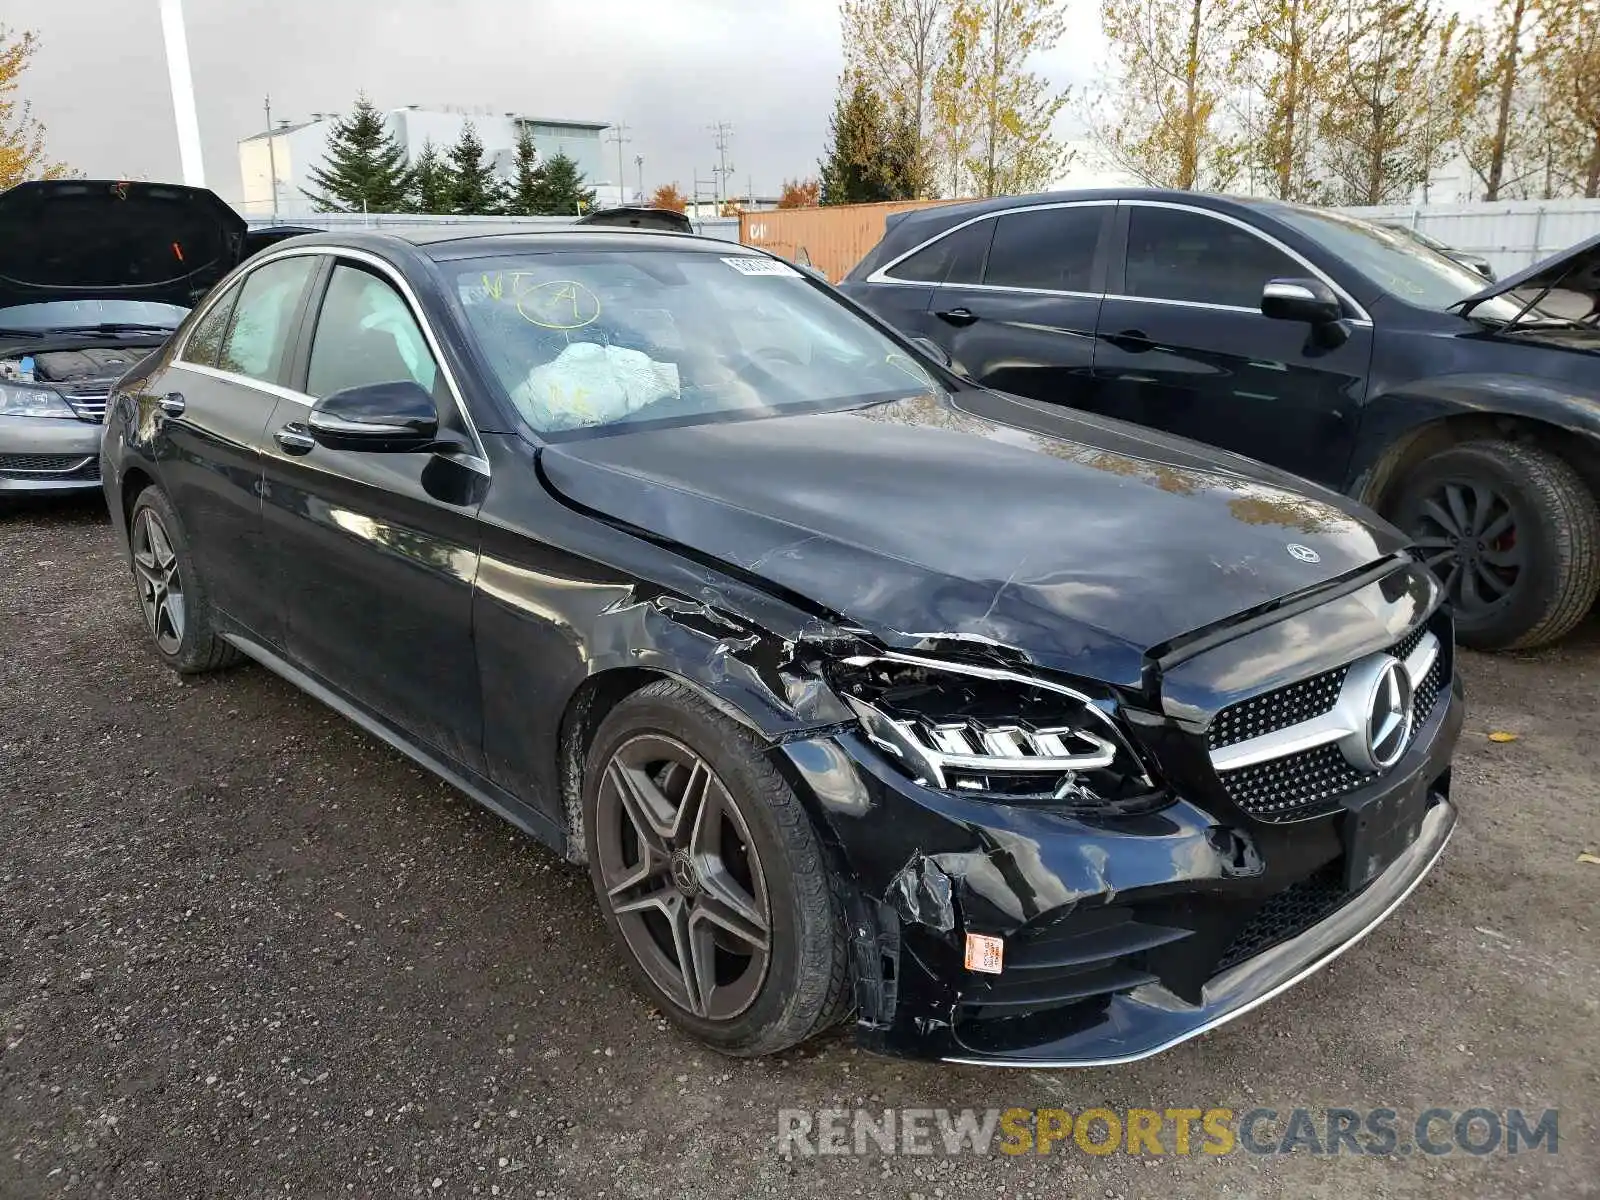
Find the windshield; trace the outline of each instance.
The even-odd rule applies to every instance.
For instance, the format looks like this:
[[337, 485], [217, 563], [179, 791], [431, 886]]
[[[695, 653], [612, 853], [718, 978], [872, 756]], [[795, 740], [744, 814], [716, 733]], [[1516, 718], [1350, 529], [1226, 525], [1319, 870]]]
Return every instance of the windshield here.
[[[1285, 206], [1273, 209], [1274, 215], [1342, 258], [1390, 294], [1420, 307], [1444, 312], [1485, 288], [1487, 282], [1482, 275], [1427, 247], [1407, 233], [1328, 211]], [[1506, 322], [1514, 320], [1523, 305], [1502, 295], [1474, 307], [1472, 316]]]
[[902, 398], [938, 387], [931, 374], [904, 350], [784, 262], [743, 254], [731, 243], [726, 255], [701, 251], [642, 249], [532, 253], [453, 263], [457, 296], [486, 357], [514, 405], [535, 431], [552, 434], [653, 421], [689, 422], [863, 404]]
[[0, 327], [45, 332], [55, 329], [112, 324], [153, 325], [175, 330], [190, 310], [179, 306], [159, 302], [105, 299], [83, 299], [28, 303], [0, 309]]

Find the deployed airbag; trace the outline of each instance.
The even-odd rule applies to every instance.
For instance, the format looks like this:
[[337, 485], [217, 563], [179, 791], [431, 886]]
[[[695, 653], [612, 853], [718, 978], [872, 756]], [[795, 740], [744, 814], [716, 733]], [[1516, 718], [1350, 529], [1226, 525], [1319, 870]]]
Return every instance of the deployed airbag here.
[[570, 429], [615, 422], [659, 400], [677, 398], [681, 391], [677, 364], [658, 362], [640, 351], [590, 342], [579, 342], [567, 345], [554, 360], [532, 368], [524, 382], [513, 389], [512, 400], [531, 425], [539, 429]]

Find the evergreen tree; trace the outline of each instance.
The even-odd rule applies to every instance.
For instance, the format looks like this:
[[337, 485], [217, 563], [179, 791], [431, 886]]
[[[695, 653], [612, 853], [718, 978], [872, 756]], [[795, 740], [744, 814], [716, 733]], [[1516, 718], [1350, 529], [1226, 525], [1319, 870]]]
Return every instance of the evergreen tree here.
[[522, 125], [519, 129], [515, 150], [513, 174], [506, 200], [506, 213], [513, 215], [533, 215], [539, 212], [539, 191], [542, 174], [531, 131], [528, 126]]
[[351, 115], [335, 122], [322, 168], [307, 172], [316, 191], [305, 191], [320, 212], [402, 212], [411, 182], [405, 152], [388, 129], [379, 111], [364, 94], [359, 94]]
[[406, 211], [423, 214], [445, 214], [452, 211], [452, 181], [449, 167], [430, 138], [426, 142], [411, 168], [411, 186], [407, 200]]
[[596, 200], [595, 190], [584, 186], [584, 177], [575, 160], [562, 153], [558, 153], [537, 169], [532, 212], [543, 215], [577, 215], [593, 208]]
[[502, 211], [504, 200], [503, 188], [485, 154], [484, 147], [472, 123], [468, 121], [464, 125], [460, 138], [448, 153], [450, 181], [450, 212], [464, 215], [492, 215]]
[[908, 150], [900, 124], [886, 113], [884, 102], [860, 74], [844, 77], [831, 121], [827, 155], [821, 162], [821, 203], [826, 206], [910, 198], [916, 194], [916, 180], [904, 178], [918, 173], [908, 158], [915, 158], [914, 144]]

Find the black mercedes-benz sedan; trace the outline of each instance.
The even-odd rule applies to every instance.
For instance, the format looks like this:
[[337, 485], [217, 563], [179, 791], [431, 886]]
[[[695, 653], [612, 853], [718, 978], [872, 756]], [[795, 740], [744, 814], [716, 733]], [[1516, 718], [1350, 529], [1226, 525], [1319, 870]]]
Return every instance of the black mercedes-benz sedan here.
[[891, 215], [885, 236], [840, 285], [847, 294], [908, 334], [930, 338], [958, 370], [985, 386], [1135, 422], [1246, 454], [1356, 497], [1409, 533], [1444, 583], [1462, 642], [1483, 649], [1532, 647], [1566, 635], [1595, 605], [1600, 583], [1600, 236], [1496, 284], [1401, 232], [1327, 210], [1271, 201], [1153, 190], [1111, 190], [1012, 197]]
[[1356, 505], [1236, 456], [972, 385], [792, 265], [740, 246], [690, 236], [604, 229], [489, 235], [446, 229], [419, 235], [331, 235], [288, 241], [237, 269], [114, 393], [103, 448], [105, 487], [156, 654], [181, 673], [256, 659], [587, 869], [604, 916], [648, 1000], [705, 1043], [735, 1055], [778, 1051], [850, 1015], [867, 1047], [910, 1055], [1020, 1065], [1104, 1064], [1147, 1056], [1241, 1015], [1326, 964], [1390, 915], [1431, 869], [1453, 829], [1449, 763], [1463, 713], [1441, 589], [1402, 534]]

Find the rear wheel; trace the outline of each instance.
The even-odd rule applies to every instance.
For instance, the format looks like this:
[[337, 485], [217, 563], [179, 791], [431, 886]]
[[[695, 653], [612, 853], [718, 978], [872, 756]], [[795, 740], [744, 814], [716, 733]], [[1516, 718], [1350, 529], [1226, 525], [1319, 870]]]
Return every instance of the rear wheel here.
[[171, 503], [162, 491], [152, 485], [139, 493], [130, 518], [130, 546], [137, 599], [155, 648], [167, 665], [180, 673], [191, 674], [220, 669], [238, 662], [242, 655], [217, 633], [207, 592], [198, 573]]
[[584, 788], [585, 834], [592, 881], [606, 920], [647, 995], [676, 1023], [722, 1052], [739, 1055], [769, 1054], [798, 1043], [844, 1015], [847, 951], [830, 869], [800, 801], [751, 736], [679, 683], [662, 680], [623, 700], [604, 720], [587, 759]]
[[1594, 499], [1581, 478], [1566, 461], [1535, 446], [1501, 441], [1477, 441], [1460, 444], [1423, 462], [1408, 477], [1391, 508], [1390, 517], [1414, 538], [1425, 560], [1441, 580], [1454, 613], [1460, 642], [1479, 649], [1526, 648], [1556, 640], [1581, 621], [1600, 593], [1600, 520]]

